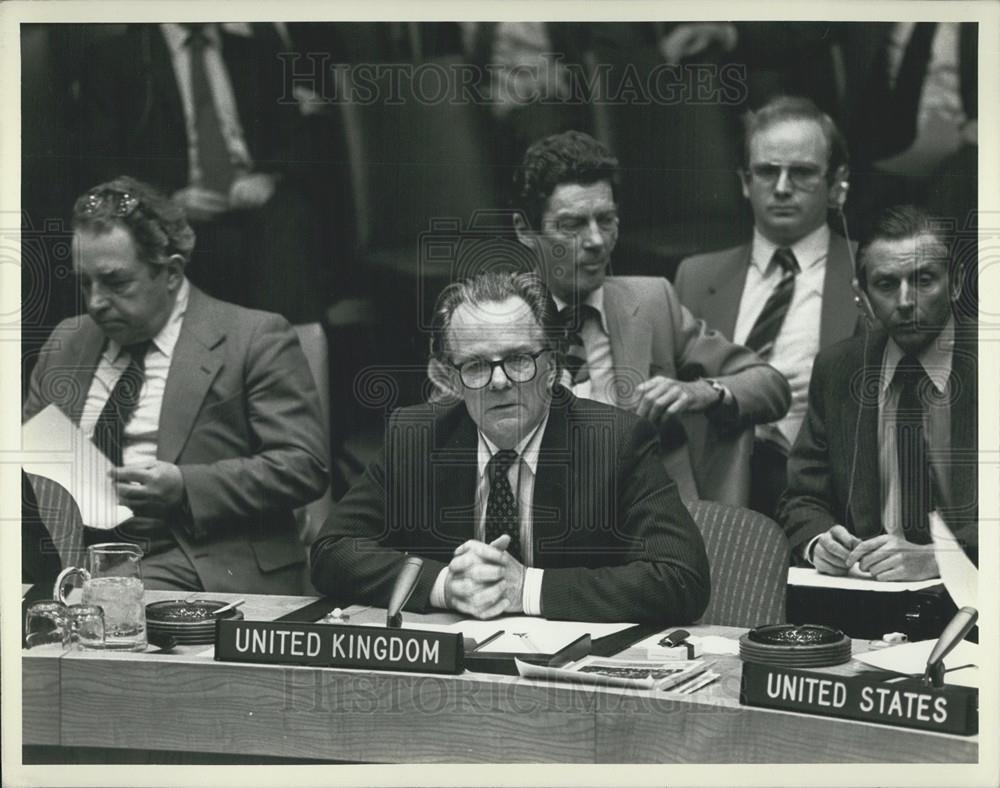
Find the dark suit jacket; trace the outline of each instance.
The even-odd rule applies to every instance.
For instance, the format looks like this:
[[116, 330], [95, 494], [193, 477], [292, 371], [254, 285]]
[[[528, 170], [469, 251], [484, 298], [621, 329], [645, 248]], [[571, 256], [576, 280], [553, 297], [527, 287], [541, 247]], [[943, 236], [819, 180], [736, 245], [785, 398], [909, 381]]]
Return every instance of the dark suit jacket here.
[[[288, 586], [288, 573], [277, 571], [304, 561], [305, 553], [299, 542], [292, 510], [321, 496], [328, 483], [319, 401], [313, 379], [292, 327], [280, 316], [246, 309], [213, 299], [192, 286], [188, 305], [171, 362], [159, 422], [157, 459], [179, 465], [192, 517], [175, 517], [168, 526], [191, 560], [206, 590], [297, 594], [302, 588]], [[77, 423], [106, 339], [98, 326], [86, 315], [63, 320], [50, 337], [34, 370], [22, 416], [26, 420], [52, 402]]]
[[609, 277], [604, 284], [604, 303], [614, 362], [619, 406], [629, 409], [636, 403], [635, 387], [653, 374], [684, 380], [710, 376], [725, 384], [733, 394], [739, 409], [734, 419], [720, 418], [721, 414], [691, 415], [682, 419], [687, 441], [677, 441], [676, 424], [666, 424], [661, 436], [661, 451], [668, 474], [677, 481], [683, 495], [745, 506], [749, 488], [749, 441], [751, 425], [781, 418], [789, 407], [790, 393], [784, 377], [748, 349], [732, 343], [718, 331], [695, 319], [682, 305], [673, 287], [662, 277]]
[[[867, 342], [864, 336], [853, 337], [822, 351], [816, 359], [810, 384], [808, 413], [788, 462], [789, 486], [779, 506], [779, 517], [793, 548], [800, 553], [811, 539], [838, 523], [857, 534], [859, 524], [882, 524], [878, 439], [878, 383], [887, 334], [873, 331]], [[977, 490], [977, 377], [975, 339], [964, 338], [958, 328], [950, 385], [956, 399], [951, 410], [950, 504], [941, 514], [967, 551], [975, 557], [978, 543]]]
[[[183, 107], [168, 47], [157, 24], [131, 24], [123, 35], [97, 43], [83, 58], [80, 80], [83, 111], [79, 154], [84, 165], [82, 189], [121, 174], [133, 175], [170, 193], [188, 184], [188, 148]], [[245, 140], [256, 171], [307, 174], [317, 147], [318, 124], [302, 117], [293, 98], [285, 94], [285, 67], [272, 49], [258, 39], [229, 34], [220, 27], [221, 47]]]
[[[681, 301], [695, 316], [704, 320], [713, 328], [732, 340], [750, 260], [751, 243], [723, 250], [692, 256], [681, 263], [674, 283]], [[853, 335], [859, 324], [859, 316], [854, 306], [851, 285], [853, 270], [848, 243], [841, 235], [831, 232], [825, 273], [820, 325], [820, 347], [824, 348]]]
[[[697, 619], [708, 602], [709, 572], [702, 538], [656, 455], [656, 435], [650, 423], [613, 407], [577, 398], [557, 387], [541, 446], [534, 489], [533, 526], [535, 565], [545, 570], [542, 587], [542, 614], [551, 619], [650, 621], [679, 624]], [[474, 506], [477, 477], [477, 431], [463, 403], [444, 409], [423, 405], [397, 410], [388, 421], [384, 451], [339, 503], [312, 547], [313, 582], [320, 591], [340, 599], [385, 606], [405, 552], [425, 558], [424, 570], [408, 605], [414, 610], [427, 610], [433, 582], [459, 545], [474, 535]]]

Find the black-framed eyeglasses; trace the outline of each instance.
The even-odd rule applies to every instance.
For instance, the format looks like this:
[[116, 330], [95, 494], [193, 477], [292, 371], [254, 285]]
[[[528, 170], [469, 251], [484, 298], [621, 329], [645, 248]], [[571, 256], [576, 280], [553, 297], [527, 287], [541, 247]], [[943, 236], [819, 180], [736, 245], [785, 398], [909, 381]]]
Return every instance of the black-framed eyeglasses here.
[[787, 172], [788, 179], [792, 186], [804, 191], [811, 191], [815, 189], [822, 183], [826, 173], [826, 169], [817, 165], [807, 164], [800, 164], [782, 165], [774, 163], [757, 163], [749, 166], [748, 173], [754, 178], [768, 185], [776, 184], [783, 171]]
[[501, 367], [508, 379], [513, 383], [525, 383], [534, 379], [537, 373], [537, 358], [550, 349], [544, 348], [534, 353], [521, 352], [511, 354], [499, 360], [492, 360], [481, 358], [474, 358], [460, 364], [450, 363], [459, 373], [460, 379], [465, 387], [471, 389], [481, 389], [487, 386], [492, 378], [496, 367]]
[[130, 192], [111, 189], [99, 189], [88, 194], [84, 203], [83, 212], [88, 215], [93, 215], [103, 208], [108, 201], [114, 201], [113, 212], [116, 217], [123, 218], [130, 216], [141, 206], [140, 200]]

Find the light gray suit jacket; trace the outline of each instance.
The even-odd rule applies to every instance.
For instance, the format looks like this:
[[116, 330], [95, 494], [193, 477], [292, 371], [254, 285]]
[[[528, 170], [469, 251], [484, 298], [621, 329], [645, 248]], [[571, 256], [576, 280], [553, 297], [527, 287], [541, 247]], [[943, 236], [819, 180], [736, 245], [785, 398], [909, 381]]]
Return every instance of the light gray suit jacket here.
[[[279, 315], [246, 309], [214, 299], [193, 286], [167, 377], [158, 429], [157, 458], [180, 466], [191, 516], [179, 515], [168, 522], [171, 532], [191, 560], [206, 590], [293, 594], [301, 592], [301, 585], [289, 585], [292, 565], [304, 564], [305, 552], [298, 538], [292, 510], [321, 496], [329, 483], [318, 394], [293, 328]], [[63, 320], [46, 342], [32, 376], [21, 418], [26, 420], [52, 402], [78, 424], [106, 336], [88, 315]]]
[[661, 454], [668, 473], [677, 481], [683, 498], [697, 497], [745, 506], [749, 492], [749, 454], [752, 442], [752, 425], [780, 419], [790, 406], [790, 390], [784, 377], [748, 349], [734, 344], [683, 307], [672, 285], [661, 277], [609, 277], [604, 284], [604, 301], [616, 378], [615, 395], [619, 406], [631, 410], [638, 401], [637, 385], [655, 374], [686, 381], [704, 377], [715, 378], [732, 392], [738, 409], [734, 416], [721, 410], [704, 414], [691, 414], [661, 427]]
[[[751, 243], [719, 251], [693, 256], [682, 261], [675, 279], [676, 289], [682, 303], [697, 317], [702, 319], [731, 340], [733, 335], [746, 280], [751, 251]], [[859, 315], [854, 306], [851, 286], [853, 267], [848, 243], [841, 235], [831, 232], [824, 281], [820, 325], [820, 349], [824, 348], [853, 335], [859, 325]]]

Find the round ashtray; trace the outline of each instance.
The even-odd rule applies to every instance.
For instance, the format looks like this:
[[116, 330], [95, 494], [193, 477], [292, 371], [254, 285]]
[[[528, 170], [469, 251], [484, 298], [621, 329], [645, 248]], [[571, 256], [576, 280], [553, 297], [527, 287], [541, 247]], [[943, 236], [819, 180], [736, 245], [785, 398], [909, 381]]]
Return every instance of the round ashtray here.
[[850, 661], [852, 650], [851, 639], [838, 630], [827, 626], [779, 624], [759, 627], [743, 635], [740, 639], [740, 656], [745, 661], [795, 668], [825, 667]]
[[823, 625], [809, 625], [778, 624], [763, 626], [750, 630], [748, 634], [749, 640], [764, 645], [787, 646], [815, 646], [841, 643], [845, 637], [842, 631]]
[[232, 618], [239, 619], [243, 617], [242, 611], [235, 608], [225, 612], [220, 616], [215, 615], [216, 611], [226, 606], [228, 602], [213, 600], [196, 600], [192, 601], [178, 600], [167, 600], [147, 604], [146, 609], [147, 623], [168, 627], [196, 627], [214, 623], [217, 618], [227, 619]]

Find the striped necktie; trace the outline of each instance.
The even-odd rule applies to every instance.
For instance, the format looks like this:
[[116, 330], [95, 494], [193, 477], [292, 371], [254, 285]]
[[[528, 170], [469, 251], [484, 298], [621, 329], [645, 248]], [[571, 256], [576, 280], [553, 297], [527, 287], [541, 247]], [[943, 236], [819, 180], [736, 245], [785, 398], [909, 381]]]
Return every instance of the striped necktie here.
[[145, 356], [152, 342], [148, 340], [122, 348], [130, 356], [130, 362], [115, 384], [96, 422], [92, 439], [95, 445], [110, 459], [114, 466], [120, 467], [123, 461], [124, 429], [134, 415], [145, 378]]
[[743, 344], [765, 359], [771, 355], [775, 341], [787, 314], [794, 290], [796, 276], [800, 269], [794, 254], [789, 247], [781, 247], [775, 250], [771, 260], [782, 269], [781, 278], [754, 324], [747, 338]]
[[587, 365], [587, 355], [582, 335], [583, 327], [588, 319], [598, 315], [597, 310], [589, 304], [582, 304], [575, 306], [569, 306], [560, 311], [559, 315], [563, 328], [563, 349], [565, 370], [568, 374], [568, 381], [562, 381], [567, 387], [581, 383], [589, 379], [589, 369]]

